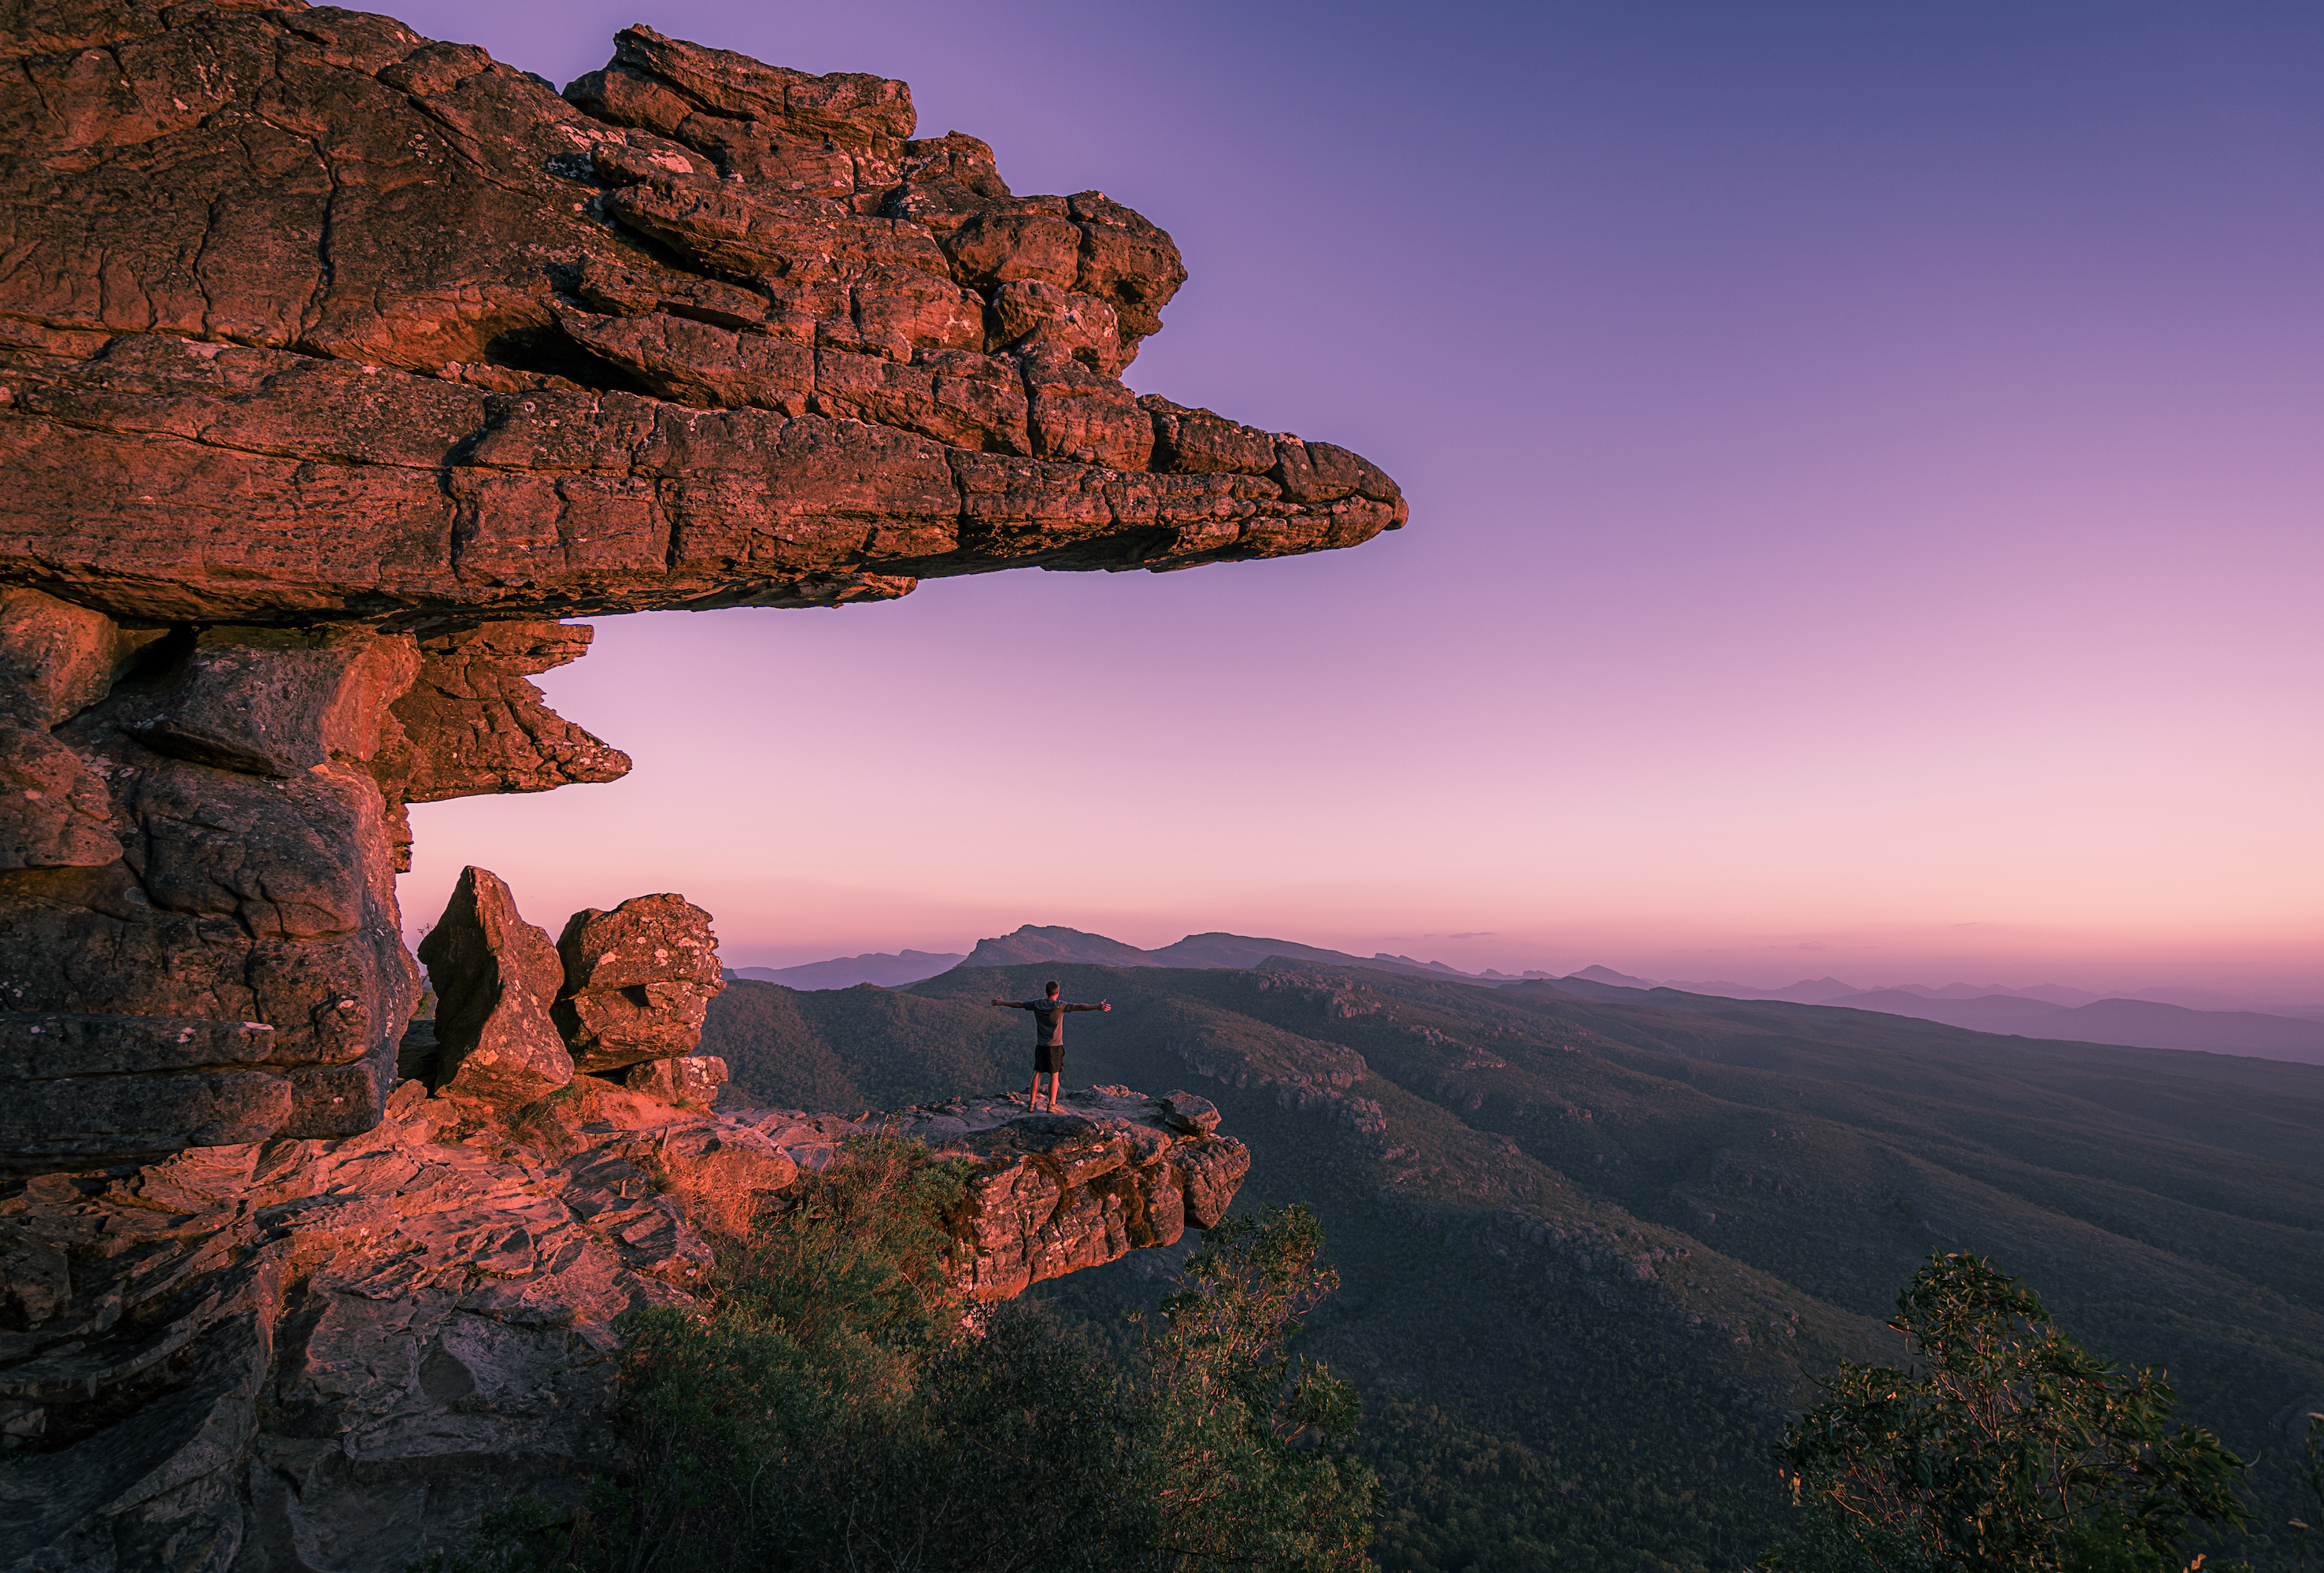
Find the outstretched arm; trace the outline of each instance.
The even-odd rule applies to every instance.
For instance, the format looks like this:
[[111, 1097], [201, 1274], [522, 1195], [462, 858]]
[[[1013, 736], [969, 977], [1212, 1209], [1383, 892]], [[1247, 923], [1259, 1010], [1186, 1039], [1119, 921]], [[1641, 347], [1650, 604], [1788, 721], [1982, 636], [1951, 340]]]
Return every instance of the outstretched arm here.
[[1064, 1008], [1069, 1011], [1084, 1012], [1095, 1011], [1111, 1011], [1110, 1002], [1102, 1001], [1095, 1005], [1082, 1003], [1067, 1004]]
[[1011, 1008], [1026, 1008], [1029, 1007], [1023, 1002], [995, 998], [990, 1002], [992, 1006]]

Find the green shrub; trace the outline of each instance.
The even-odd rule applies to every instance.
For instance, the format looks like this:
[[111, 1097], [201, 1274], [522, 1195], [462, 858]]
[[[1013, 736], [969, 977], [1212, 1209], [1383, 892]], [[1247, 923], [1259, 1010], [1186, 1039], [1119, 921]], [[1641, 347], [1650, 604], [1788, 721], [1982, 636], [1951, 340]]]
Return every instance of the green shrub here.
[[2117, 1371], [2058, 1329], [2034, 1294], [1973, 1255], [1936, 1255], [1900, 1296], [1894, 1327], [1911, 1339], [1918, 1374], [1843, 1362], [1825, 1401], [1792, 1425], [1784, 1438], [1784, 1472], [1810, 1519], [1801, 1533], [1761, 1559], [1760, 1567], [1804, 1573], [1858, 1568], [1898, 1573], [2176, 1573], [2189, 1566], [2181, 1544], [2193, 1523], [2237, 1528], [2248, 1516], [2235, 1490], [2245, 1466], [2205, 1430], [2171, 1424], [2176, 1396], [2156, 1370]]
[[1343, 1449], [1357, 1419], [1351, 1394], [1327, 1371], [1286, 1352], [1301, 1314], [1333, 1286], [1314, 1219], [1297, 1207], [1223, 1225], [1188, 1263], [1187, 1281], [1126, 1366], [1034, 1306], [967, 1307], [945, 1217], [959, 1202], [966, 1165], [935, 1161], [917, 1144], [875, 1139], [855, 1143], [839, 1165], [806, 1180], [729, 1263], [706, 1311], [650, 1310], [628, 1326], [616, 1421], [625, 1447], [623, 1468], [595, 1485], [586, 1511], [565, 1531], [534, 1530], [530, 1560], [494, 1555], [512, 1573], [568, 1566], [579, 1573], [692, 1573], [739, 1568], [974, 1570], [1335, 1568], [1361, 1567], [1378, 1491], [1368, 1470]]
[[1352, 1439], [1359, 1416], [1354, 1390], [1322, 1366], [1287, 1353], [1300, 1317], [1337, 1287], [1337, 1273], [1316, 1265], [1323, 1243], [1321, 1226], [1303, 1205], [1225, 1220], [1185, 1265], [1188, 1286], [1161, 1302], [1162, 1329], [1150, 1341], [1140, 1464], [1160, 1521], [1162, 1567], [1236, 1566], [1320, 1568], [1363, 1566], [1379, 1495], [1372, 1471], [1340, 1447]]
[[2307, 1417], [2303, 1457], [2296, 1466], [2307, 1502], [2302, 1507], [2308, 1517], [2292, 1519], [2287, 1525], [2300, 1536], [2296, 1543], [2300, 1568], [2305, 1573], [2311, 1551], [2324, 1552], [2324, 1413], [2310, 1413]]

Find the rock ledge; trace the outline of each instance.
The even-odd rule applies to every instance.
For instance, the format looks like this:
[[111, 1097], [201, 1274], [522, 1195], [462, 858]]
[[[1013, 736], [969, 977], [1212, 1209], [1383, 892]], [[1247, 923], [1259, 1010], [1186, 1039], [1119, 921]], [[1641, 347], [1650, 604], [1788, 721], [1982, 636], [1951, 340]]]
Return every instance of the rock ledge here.
[[568, 1504], [610, 1459], [604, 1415], [616, 1364], [615, 1319], [635, 1307], [691, 1304], [717, 1239], [740, 1228], [761, 1200], [834, 1161], [849, 1135], [889, 1130], [976, 1164], [961, 1230], [964, 1291], [982, 1302], [1218, 1221], [1250, 1164], [1242, 1144], [1211, 1133], [1216, 1111], [1186, 1093], [1152, 1100], [1119, 1088], [1067, 1095], [1065, 1112], [1036, 1114], [1005, 1098], [974, 1099], [853, 1119], [765, 1108], [721, 1113], [669, 1105], [595, 1077], [512, 1111], [402, 1082], [376, 1128], [353, 1136], [201, 1147], [142, 1168], [20, 1180], [0, 1196], [0, 1431], [14, 1456], [0, 1472], [0, 1565], [77, 1573], [147, 1566], [257, 1573], [398, 1573], [429, 1549], [459, 1541], [490, 1508], [519, 1492]]

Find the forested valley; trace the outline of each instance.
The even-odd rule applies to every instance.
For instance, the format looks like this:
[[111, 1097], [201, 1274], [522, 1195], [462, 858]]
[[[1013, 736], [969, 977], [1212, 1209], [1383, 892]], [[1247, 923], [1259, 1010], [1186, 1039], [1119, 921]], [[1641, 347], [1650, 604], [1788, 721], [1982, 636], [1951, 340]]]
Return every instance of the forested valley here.
[[[1025, 1018], [986, 1004], [1061, 980], [1069, 998], [1111, 1000], [1111, 1014], [1073, 1017], [1066, 1084], [1190, 1089], [1215, 1100], [1255, 1158], [1237, 1213], [1301, 1203], [1320, 1224], [1339, 1289], [1310, 1313], [1297, 1348], [1350, 1382], [1363, 1411], [1354, 1447], [1382, 1486], [1371, 1557], [1388, 1569], [1745, 1567], [1799, 1526], [1776, 1463], [1785, 1421], [1818, 1403], [1843, 1363], [1897, 1367], [1912, 1352], [1890, 1322], [1898, 1293], [1936, 1252], [1973, 1253], [2031, 1286], [2061, 1325], [2107, 1362], [2166, 1368], [2180, 1412], [2255, 1467], [2237, 1478], [2252, 1515], [2246, 1531], [2190, 1542], [2264, 1568], [2300, 1565], [2304, 1416], [2324, 1407], [2324, 1069], [2265, 1061], [1997, 1037], [1866, 1012], [1668, 994], [1639, 1001], [1577, 998], [1545, 982], [1497, 988], [1277, 962], [1251, 969], [965, 968], [903, 989], [796, 990], [738, 981], [715, 1005], [704, 1046], [730, 1062], [730, 1096], [789, 1107], [873, 1110], [1026, 1081]], [[1133, 1313], [1160, 1307], [1196, 1241], [1039, 1285], [1029, 1297], [1098, 1346], [1134, 1353]]]

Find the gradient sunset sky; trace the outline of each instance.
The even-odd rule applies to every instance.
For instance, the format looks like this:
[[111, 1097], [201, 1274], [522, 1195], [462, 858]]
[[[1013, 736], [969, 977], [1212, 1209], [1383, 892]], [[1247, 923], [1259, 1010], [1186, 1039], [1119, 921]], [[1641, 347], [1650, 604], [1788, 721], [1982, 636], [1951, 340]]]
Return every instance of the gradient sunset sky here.
[[2324, 10], [2311, 5], [1537, 5], [520, 3], [428, 3], [394, 14], [560, 83], [602, 64], [628, 22], [808, 70], [869, 70], [911, 82], [924, 135], [957, 128], [986, 139], [1019, 193], [1102, 189], [1171, 231], [1193, 275], [1126, 378], [1134, 388], [1360, 451], [1405, 485], [1413, 525], [1356, 551], [1157, 576], [1017, 573], [932, 584], [888, 606], [601, 619], [593, 655], [543, 681], [557, 709], [637, 759], [620, 784], [420, 806], [403, 904], [415, 932], [472, 861], [508, 878], [532, 921], [672, 888], [712, 910], [728, 965], [779, 965], [876, 949], [957, 950], [1026, 922], [1065, 924], [1148, 946], [1213, 928], [1512, 970], [1601, 962], [1664, 978], [2205, 987], [2282, 1002], [2324, 1000]]

